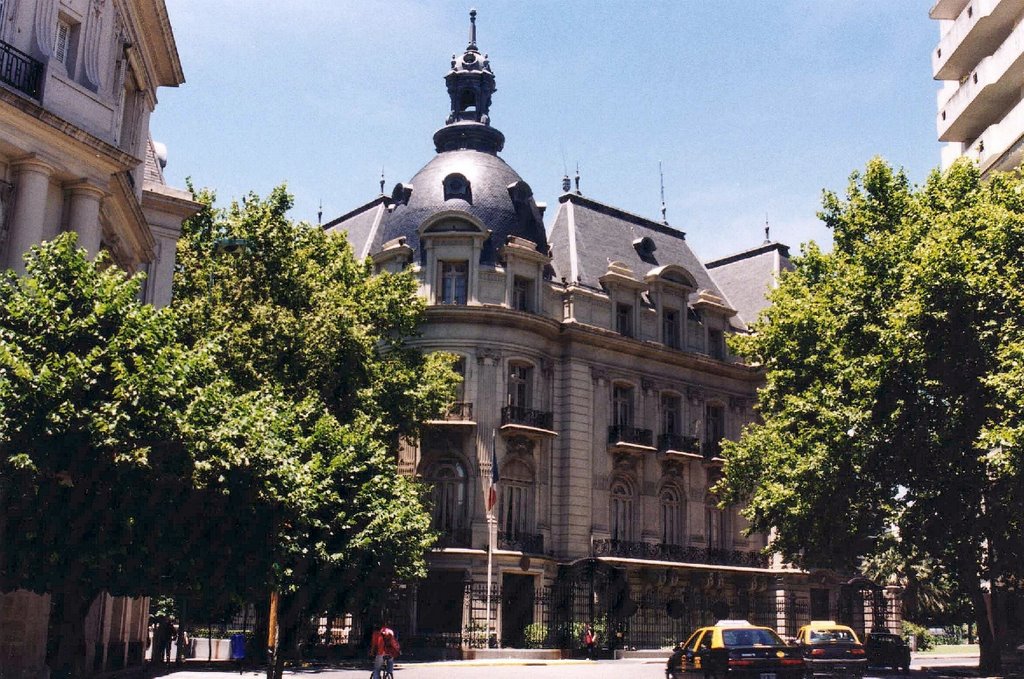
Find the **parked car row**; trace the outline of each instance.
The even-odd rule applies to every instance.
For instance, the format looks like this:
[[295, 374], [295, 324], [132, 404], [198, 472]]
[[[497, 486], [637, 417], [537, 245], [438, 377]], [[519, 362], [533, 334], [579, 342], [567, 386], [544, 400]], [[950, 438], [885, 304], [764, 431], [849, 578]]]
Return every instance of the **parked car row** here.
[[679, 644], [668, 661], [667, 674], [673, 679], [816, 679], [836, 677], [843, 679], [862, 679], [868, 665], [909, 672], [910, 650], [902, 638], [887, 631], [878, 631], [867, 634], [863, 644], [850, 627], [830, 621], [814, 621], [800, 628], [792, 643], [787, 643], [774, 630], [742, 620], [720, 620], [714, 625], [699, 628], [685, 641]]

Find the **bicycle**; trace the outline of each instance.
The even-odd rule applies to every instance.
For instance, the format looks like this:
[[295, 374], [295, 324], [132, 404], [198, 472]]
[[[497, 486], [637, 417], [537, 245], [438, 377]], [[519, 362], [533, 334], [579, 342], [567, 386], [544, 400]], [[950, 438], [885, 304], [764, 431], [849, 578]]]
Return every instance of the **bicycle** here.
[[[382, 662], [379, 674], [380, 679], [394, 679], [393, 669], [394, 667], [394, 658], [391, 656], [386, 654], [382, 656]], [[373, 679], [374, 675], [371, 671], [371, 679]]]

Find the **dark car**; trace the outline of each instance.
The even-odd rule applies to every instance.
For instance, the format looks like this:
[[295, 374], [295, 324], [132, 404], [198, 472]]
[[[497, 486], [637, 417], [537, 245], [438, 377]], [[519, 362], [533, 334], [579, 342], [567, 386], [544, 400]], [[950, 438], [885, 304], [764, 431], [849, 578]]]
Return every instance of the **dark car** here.
[[685, 641], [682, 651], [682, 675], [688, 679], [703, 679], [710, 677], [722, 679], [803, 679], [804, 662], [799, 650], [788, 645], [770, 628], [758, 626], [742, 620], [722, 620], [712, 626], [699, 628]]
[[806, 679], [818, 677], [844, 677], [852, 679], [862, 679], [867, 663], [866, 652], [856, 634], [850, 627], [838, 624], [833, 621], [813, 621], [799, 629], [795, 643], [802, 651], [806, 666]]
[[865, 638], [865, 649], [869, 666], [888, 667], [905, 672], [909, 672], [910, 664], [910, 649], [906, 642], [898, 635], [883, 631], [872, 631]]

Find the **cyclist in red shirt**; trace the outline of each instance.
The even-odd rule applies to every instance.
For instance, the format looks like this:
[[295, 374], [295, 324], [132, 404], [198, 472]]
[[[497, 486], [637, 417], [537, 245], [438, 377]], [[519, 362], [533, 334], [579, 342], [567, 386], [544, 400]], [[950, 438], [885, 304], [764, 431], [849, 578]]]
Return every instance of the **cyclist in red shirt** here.
[[388, 674], [393, 674], [394, 660], [400, 653], [400, 646], [394, 632], [384, 621], [378, 630], [374, 631], [372, 636], [370, 654], [375, 659], [371, 679], [381, 679], [381, 669], [386, 665]]

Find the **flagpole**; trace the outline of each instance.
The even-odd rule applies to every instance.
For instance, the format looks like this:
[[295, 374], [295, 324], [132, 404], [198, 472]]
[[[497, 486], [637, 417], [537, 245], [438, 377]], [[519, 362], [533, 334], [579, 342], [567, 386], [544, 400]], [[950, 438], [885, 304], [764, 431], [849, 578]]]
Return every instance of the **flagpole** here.
[[487, 564], [486, 619], [487, 641], [489, 646], [491, 631], [491, 600], [492, 578], [492, 566], [494, 546], [494, 532], [492, 528], [493, 516], [493, 506], [490, 505], [490, 499], [493, 488], [495, 475], [494, 467], [497, 463], [496, 458], [496, 450], [495, 446], [496, 430], [492, 428], [491, 465], [492, 465], [491, 474], [491, 483], [488, 489], [488, 498], [485, 502], [487, 511], [487, 523], [488, 539]]

